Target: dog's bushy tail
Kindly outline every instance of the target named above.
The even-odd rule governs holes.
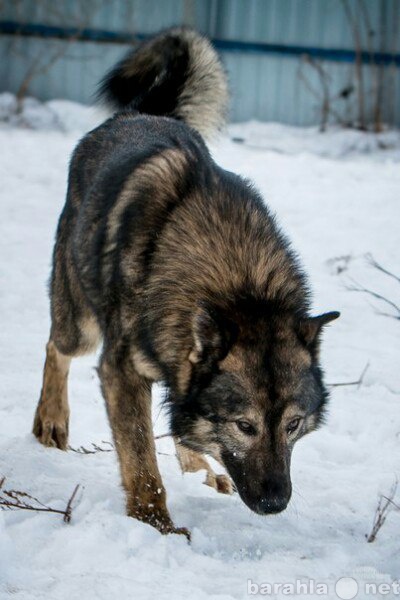
[[[183,121],[207,137],[224,125],[228,102],[228,89],[226,73],[217,54],[209,40],[190,28],[178,27],[162,32],[141,44],[127,55],[105,76],[100,85],[99,97],[115,110],[133,109],[145,114],[168,116]]]

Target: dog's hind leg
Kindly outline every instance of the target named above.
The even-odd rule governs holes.
[[[40,399],[36,411],[33,428],[33,432],[40,442],[46,446],[53,446],[65,450],[68,442],[69,412],[67,389],[67,385],[68,375],[71,357],[65,355],[58,351],[53,341],[50,339],[46,347],[46,358],[43,375],[43,384]]]
[[[93,351],[100,342],[100,331],[96,320],[83,292],[73,265],[68,245],[68,232],[66,228],[65,217],[61,219],[55,250],[50,292],[51,302],[51,316],[52,322],[50,338],[46,348],[46,359],[44,368],[42,389],[33,424],[33,433],[42,444],[66,450],[68,443],[69,415],[67,384],[70,363],[72,358]]]
[[[43,445],[56,447],[63,450],[67,449],[68,442],[69,420],[68,387],[68,377],[70,364],[73,357],[84,354],[94,347],[95,336],[99,342],[99,330],[93,319],[91,318],[80,323],[81,336],[79,345],[74,347],[68,346],[68,353],[63,353],[59,348],[56,341],[59,335],[55,333],[54,322],[51,335],[46,347],[46,358],[43,373],[43,383],[39,402],[36,410],[33,427],[33,433]]]
[[[202,470],[206,470],[206,479],[203,483],[213,488],[220,493],[227,494],[232,494],[234,490],[233,484],[229,476],[222,474],[216,474],[204,456],[201,454],[185,447],[175,437],[174,440],[177,456],[182,472],[196,472]]]

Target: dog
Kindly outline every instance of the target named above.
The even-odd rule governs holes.
[[[207,483],[228,494],[234,486],[247,507],[261,515],[284,511],[291,497],[290,458],[295,441],[321,425],[328,396],[319,364],[320,335],[322,327],[339,316],[338,311],[310,317],[309,286],[297,258],[254,185],[214,163],[204,141],[223,125],[228,105],[228,89],[225,71],[209,41],[190,28],[175,28],[161,32],[126,55],[102,81],[99,94],[117,112],[79,142],[72,156],[66,202],[59,221],[54,250],[50,292],[52,322],[45,363],[41,394],[32,429],[41,444],[66,449],[68,440],[67,378],[71,358],[93,351],[102,342],[102,353],[98,370],[126,494],[127,514],[155,527],[162,533],[190,534],[187,529],[174,526],[167,508],[166,494],[157,465],[151,418],[151,384],[157,381],[165,383],[171,428],[182,470],[207,469]],[[224,466],[228,475],[215,475],[203,454],[212,456]]]

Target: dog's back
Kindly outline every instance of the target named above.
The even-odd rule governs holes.
[[[170,325],[169,314],[179,313],[179,321],[188,321],[197,303],[218,296],[221,302],[243,292],[265,297],[267,271],[269,299],[305,307],[305,292],[302,277],[289,250],[257,192],[244,180],[219,168],[212,160],[201,135],[211,135],[223,122],[227,101],[226,76],[208,41],[189,29],[173,29],[144,44],[120,62],[102,82],[100,93],[117,112],[114,116],[84,138],[77,148],[71,162],[69,203],[81,206],[73,219],[68,219],[71,241],[71,255],[82,286],[102,327],[112,311],[118,310],[122,296],[136,297],[141,331],[151,355],[157,354],[154,347],[169,346],[169,353],[163,353],[162,363],[179,360],[174,342],[176,335],[182,337],[182,329]],[[162,339],[151,339],[159,329],[163,331]]]
[[[135,238],[133,255],[139,255],[139,248],[146,244],[147,262],[156,238],[168,213],[187,196],[185,188],[193,187],[195,180],[210,179],[213,165],[201,135],[211,135],[223,124],[227,107],[227,85],[225,73],[209,41],[190,29],[176,28],[167,31],[130,52],[103,80],[99,94],[116,113],[102,125],[88,134],[77,147],[71,161],[68,195],[64,215],[60,221],[60,230],[66,230],[62,238],[69,238],[70,256],[86,295],[95,310],[97,319],[103,323],[117,286],[121,284],[117,274],[121,248],[127,237]],[[135,265],[137,277],[143,265]]]

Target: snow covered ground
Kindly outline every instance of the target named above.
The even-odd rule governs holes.
[[[366,257],[370,252],[378,262],[399,275],[400,139],[398,132],[383,134],[384,144],[372,136],[336,131],[321,135],[315,131],[252,123],[232,126],[231,136],[243,140],[235,143],[226,135],[212,149],[220,164],[254,180],[298,251],[312,281],[315,311],[340,310],[343,316],[324,332],[323,358],[328,383],[357,381],[366,364],[370,365],[360,386],[332,387],[329,419],[325,427],[300,441],[294,452],[292,472],[294,495],[288,510],[278,516],[260,517],[250,512],[237,496],[225,497],[202,485],[204,473],[181,475],[169,437],[158,440],[159,462],[168,493],[169,506],[176,524],[192,529],[191,546],[180,536],[163,537],[150,527],[126,517],[115,452],[86,454],[42,448],[29,432],[41,384],[41,372],[49,326],[47,286],[55,227],[64,199],[69,156],[79,136],[99,118],[92,110],[63,102],[49,103],[58,120],[44,130],[45,116],[35,130],[22,127],[27,121],[0,126],[0,230],[0,342],[0,477],[6,477],[4,488],[24,490],[55,508],[64,508],[76,484],[82,485],[74,503],[71,524],[64,524],[60,515],[22,511],[0,511],[0,598],[65,600],[152,599],[228,600],[250,598],[256,591],[272,592],[255,597],[287,597],[281,584],[306,583],[296,598],[310,598],[318,583],[323,597],[335,598],[335,581],[349,576],[359,583],[358,597],[398,598],[393,581],[400,578],[400,511],[391,511],[374,544],[367,542],[379,496],[388,493],[396,478],[400,478],[400,322],[377,313],[392,310],[378,301],[347,289],[355,281],[399,303],[399,283],[370,266]],[[88,448],[112,440],[95,371],[96,356],[74,361],[70,378],[71,446]],[[157,405],[162,390],[155,389],[154,421],[156,434],[167,432],[167,420]],[[342,598],[353,598],[354,581],[344,580],[337,589]],[[388,584],[389,593],[373,595],[365,583]],[[395,499],[400,504],[400,488]]]

